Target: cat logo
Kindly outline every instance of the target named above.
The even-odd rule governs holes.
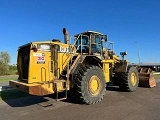
[[[68,53],[69,51],[69,47],[65,48],[60,46],[59,51],[57,52]],[[75,52],[71,49],[71,51],[69,52],[73,53]]]

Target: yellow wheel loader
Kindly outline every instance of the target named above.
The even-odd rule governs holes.
[[[124,60],[124,56],[126,55],[126,52],[121,52],[122,59],[115,54],[113,48],[113,43],[107,40],[107,36],[101,33],[93,31],[89,31],[77,34],[73,37],[69,37],[68,31],[63,27],[64,42],[59,41],[61,40],[53,39],[52,41],[34,42],[29,43],[19,47],[18,51],[17,62],[17,67],[19,75],[18,80],[10,80],[10,86],[15,87],[19,89],[32,95],[39,95],[39,96],[51,94],[56,94],[56,100],[66,99],[68,91],[72,91],[70,95],[76,100],[88,104],[94,104],[101,101],[105,95],[106,87],[107,83],[111,82],[115,83],[119,86],[121,90],[126,91],[135,91],[140,83],[143,86],[151,87],[149,82],[152,81],[152,87],[156,85],[153,76],[151,80],[151,70],[142,70],[142,68],[130,65],[129,65],[127,60]],[[59,95],[59,91],[65,93],[64,97],[60,98]],[[70,42],[74,38],[74,43]]]

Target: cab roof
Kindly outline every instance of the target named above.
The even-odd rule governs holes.
[[[76,37],[80,35],[87,35],[91,33],[100,35],[104,35],[102,33],[94,31],[85,31],[87,32],[83,32],[75,35],[75,37]]]

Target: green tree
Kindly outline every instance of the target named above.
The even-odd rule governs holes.
[[[4,51],[2,52],[0,52],[0,75],[4,75],[8,74],[9,66],[10,60],[10,56],[8,52]]]
[[[9,65],[9,75],[14,75],[18,74],[17,71],[17,67],[14,63],[13,65]]]

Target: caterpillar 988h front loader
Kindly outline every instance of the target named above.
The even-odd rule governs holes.
[[[95,31],[89,31],[78,34],[74,36],[74,44],[70,44],[69,40],[70,38],[66,29],[64,27],[63,31],[65,40],[64,43],[54,39],[51,41],[36,42],[32,42],[22,46],[20,46],[18,50],[17,65],[19,76],[18,80],[10,80],[10,86],[15,87],[30,94],[35,95],[39,95],[56,94],[56,100],[66,99],[68,91],[72,91],[72,96],[78,101],[88,104],[93,104],[101,101],[102,100],[106,90],[106,83],[113,82],[117,83],[122,91],[135,91],[139,85],[139,81],[143,80],[141,76],[145,76],[145,80],[149,81],[151,70],[147,73],[140,71],[139,68],[132,66],[128,64],[127,60],[124,60],[124,55],[127,53],[123,52],[121,53],[122,57],[122,61],[118,56],[116,56],[112,48],[113,47],[107,47],[114,45],[107,40],[107,36]],[[59,92],[65,92],[64,98],[59,98]],[[149,85],[149,82],[144,83]]]

